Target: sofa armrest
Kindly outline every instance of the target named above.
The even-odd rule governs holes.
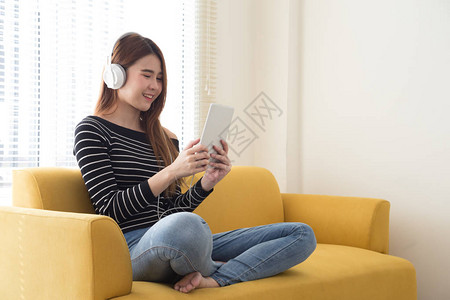
[[[285,222],[302,222],[311,226],[315,232],[318,243],[334,244],[352,246],[388,254],[389,248],[389,217],[390,203],[386,200],[367,198],[333,196],[313,195],[291,194],[283,193],[282,196],[284,208]]]
[[[91,214],[61,212],[19,207],[0,207],[0,226],[2,233],[0,239],[2,247],[0,249],[0,299],[102,299],[129,294],[132,286],[132,273],[130,257],[127,245],[123,235],[114,220],[108,217]]]

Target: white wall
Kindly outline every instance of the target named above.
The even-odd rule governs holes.
[[[302,84],[301,147],[302,192],[377,197],[391,201],[391,216],[390,237],[391,253],[411,260],[417,269],[419,299],[449,299],[450,262],[448,255],[450,248],[450,117],[450,1],[355,1],[306,1],[303,10]]]
[[[257,133],[261,136],[239,157],[234,156],[235,164],[258,165],[269,168],[276,176],[282,191],[383,198],[391,201],[390,253],[411,260],[416,267],[419,299],[450,299],[450,288],[447,282],[450,275],[450,261],[447,256],[450,251],[450,117],[450,1],[439,0],[427,1],[410,0],[382,1],[333,0],[309,1],[249,1],[219,1],[219,88],[219,101],[231,104],[242,110],[261,91],[265,91],[283,110],[283,115],[272,123],[269,131]]]
[[[298,21],[300,2],[261,0],[218,1],[218,84],[217,88],[218,102],[235,106],[235,117],[240,119],[253,133],[245,137],[256,137],[244,151],[230,152],[230,156],[234,165],[255,165],[267,168],[277,177],[281,189],[285,190],[289,187],[298,191],[299,158],[298,153],[299,148],[298,127],[299,91],[297,78],[300,72],[300,63],[298,53]],[[260,97],[274,102],[276,107],[269,105],[271,112],[260,107]],[[262,122],[257,115],[252,117],[245,112],[253,113],[254,106],[257,106],[262,116]],[[287,177],[288,172],[297,176]],[[287,132],[287,126],[295,129]],[[257,119],[260,126],[252,120]],[[277,9],[272,9],[275,2]],[[234,146],[231,142],[230,147],[239,148]]]

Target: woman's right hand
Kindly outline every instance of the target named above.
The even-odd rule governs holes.
[[[200,144],[198,144],[200,140],[199,138],[188,143],[188,144],[182,152],[180,152],[178,156],[173,163],[169,166],[174,174],[176,179],[192,175],[206,170],[208,165],[210,156],[207,147]]]

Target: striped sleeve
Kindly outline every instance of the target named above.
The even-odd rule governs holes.
[[[159,218],[178,212],[193,212],[202,202],[208,195],[212,193],[214,189],[207,191],[203,190],[201,183],[201,179],[183,194],[181,194],[180,189],[177,189],[177,193],[171,200],[166,203],[164,212],[162,214]]]
[[[153,194],[146,180],[125,189],[119,189],[114,173],[108,149],[110,146],[107,133],[94,123],[88,122],[82,122],[75,128],[75,138],[74,153],[95,210],[99,214],[108,216],[114,219],[118,223],[124,222],[136,215],[145,211],[148,206],[156,203],[156,198]]]
[[[192,212],[206,199],[208,195],[212,193],[214,189],[207,191],[203,190],[200,179],[189,189],[183,194],[182,194],[179,186],[177,186],[176,192],[174,196],[168,199],[163,199],[163,212],[157,217],[160,219],[165,216],[178,212]],[[172,139],[179,153],[180,152],[178,140]]]

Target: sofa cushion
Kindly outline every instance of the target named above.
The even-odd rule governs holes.
[[[271,172],[264,168],[247,166],[234,166],[229,174],[214,187],[215,191],[211,194],[203,202],[194,212],[204,218],[209,225],[213,233],[223,232],[240,228],[252,227],[267,224],[280,222],[284,222],[284,216],[283,205],[278,184]],[[199,174],[198,178],[203,174]]]
[[[188,295],[196,299],[212,299],[216,300],[225,299],[278,299],[329,300],[344,299],[348,300],[395,299],[416,299],[415,272],[413,265],[404,259],[368,250],[353,247],[323,244],[318,244],[317,249],[308,260],[276,276],[219,288],[195,290]],[[131,294],[113,299],[128,300],[147,299],[146,296],[155,299],[184,299],[187,295],[175,291],[170,285],[146,282],[134,281]]]

